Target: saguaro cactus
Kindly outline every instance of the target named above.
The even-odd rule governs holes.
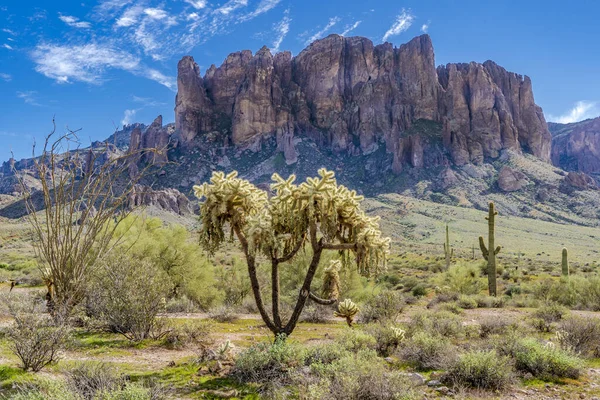
[[[562,275],[568,277],[570,273],[569,269],[568,256],[568,252],[567,248],[563,248],[562,251]]]
[[[446,226],[446,234],[444,246],[445,262],[446,271],[449,267],[454,253],[454,249],[450,247],[449,232],[449,228],[447,223]]]
[[[479,237],[479,242],[483,257],[487,262],[488,286],[489,296],[496,296],[496,255],[501,251],[501,246],[494,247],[495,245],[495,217],[498,213],[495,211],[494,202],[489,202],[489,212],[487,217],[489,230],[488,237],[488,246],[486,247],[482,236]]]

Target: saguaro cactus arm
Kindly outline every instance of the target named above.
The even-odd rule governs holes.
[[[485,247],[484,239],[481,235],[479,238],[479,243],[482,254],[484,259],[487,261],[489,256],[489,252],[486,246]]]

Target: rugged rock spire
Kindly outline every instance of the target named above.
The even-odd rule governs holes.
[[[534,102],[530,79],[507,71],[493,62],[462,64],[450,64],[436,68],[432,43],[429,35],[422,35],[395,49],[389,42],[376,46],[367,38],[332,35],[311,44],[294,58],[288,51],[274,55],[265,46],[254,55],[248,50],[230,54],[220,67],[211,66],[203,79],[193,58],[186,56],[178,63],[178,91],[176,105],[176,127],[181,145],[189,145],[204,135],[226,134],[227,142],[252,148],[266,136],[276,135],[280,151],[287,147],[286,161],[293,161],[294,136],[307,136],[336,153],[368,154],[382,145],[394,156],[394,171],[400,172],[406,164],[418,168],[425,165],[423,153],[431,153],[426,149],[438,140],[455,164],[481,163],[487,158],[497,158],[503,149],[529,152],[545,161],[550,161],[551,137],[541,110]],[[430,120],[442,127],[442,136],[436,139],[406,134],[417,120]],[[436,157],[443,164],[443,157]]]

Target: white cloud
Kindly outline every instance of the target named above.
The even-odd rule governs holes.
[[[216,9],[215,12],[227,15],[239,8],[246,7],[248,4],[248,0],[230,0],[222,6]]]
[[[3,81],[10,82],[12,80],[12,76],[10,74],[4,73],[0,73],[0,79],[5,80]]]
[[[7,28],[3,28],[2,31],[11,35],[16,36],[16,33],[13,31]]]
[[[35,91],[28,91],[20,92],[22,91],[17,91],[16,93],[18,98],[22,99],[26,104],[28,104],[36,106],[40,106],[42,105],[37,102],[37,92]]]
[[[102,82],[105,69],[118,69],[126,71],[138,76],[142,76],[159,83],[174,91],[176,86],[175,78],[166,76],[158,71],[143,65],[137,57],[109,45],[102,45],[92,43],[77,46],[45,44],[37,45],[31,56],[36,65],[35,70],[49,78],[53,79],[60,83],[66,83],[77,81],[93,84],[98,84]]]
[[[330,18],[326,26],[311,36],[305,41],[305,45],[309,45],[310,44],[316,40],[319,39],[328,31],[339,22],[340,18],[336,16],[337,17],[334,17]]]
[[[202,9],[206,7],[207,3],[205,0],[185,0],[185,2],[189,4],[196,9]]]
[[[128,8],[116,22],[115,25],[117,27],[128,27],[133,25],[137,23],[139,17],[144,11],[143,7],[139,6],[135,6]]]
[[[147,97],[142,97],[134,95],[133,94],[132,99],[134,102],[142,104],[145,107],[152,107],[163,106],[166,104],[165,103],[157,101],[151,98]]]
[[[554,122],[566,124],[567,123],[578,122],[586,119],[598,117],[600,116],[600,103],[595,101],[578,101],[571,110],[560,116],[548,115],[548,120]]]
[[[350,32],[357,28],[360,24],[363,21],[356,21],[354,24],[346,26],[344,31],[339,35],[344,36],[345,36]]]
[[[382,41],[385,42],[391,36],[398,35],[410,28],[415,17],[412,14],[410,10],[405,10],[403,9],[400,15],[396,16],[396,20],[394,23],[386,32],[383,37]]]
[[[247,15],[242,17],[243,20],[248,20],[257,17],[257,16],[267,12],[276,7],[281,1],[282,0],[261,0],[257,7],[254,11]]]
[[[195,12],[188,14],[186,17],[187,20],[191,20],[196,21],[200,18],[200,15],[198,13]]]
[[[121,122],[122,125],[128,125],[135,121],[133,121],[133,119],[138,110],[136,109],[126,109],[124,112],[124,114],[123,118]]]
[[[289,9],[284,12],[284,16],[282,20],[274,25],[274,30],[276,33],[276,38],[273,42],[272,47],[274,52],[278,52],[283,41],[286,36],[289,32],[291,20],[289,16]]]
[[[2,47],[4,47],[4,48],[9,50],[13,50],[13,47],[5,43]]]
[[[421,32],[426,33],[427,33],[430,25],[430,21],[426,22],[428,23],[423,24],[421,28]]]
[[[88,22],[83,21],[79,21],[78,18],[71,16],[63,15],[59,14],[59,19],[71,27],[83,29],[90,28],[91,24]]]

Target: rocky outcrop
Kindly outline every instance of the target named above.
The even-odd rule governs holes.
[[[163,127],[162,122],[162,117],[160,114],[143,132],[141,127],[135,127],[131,132],[128,152],[131,154],[129,172],[131,177],[136,175],[138,170],[137,165],[140,161],[159,166],[165,165],[168,161],[168,150],[170,143],[170,138],[173,132],[167,127]]]
[[[181,215],[187,215],[192,213],[192,208],[191,203],[188,198],[176,189],[172,189],[154,190],[148,186],[136,185],[128,199],[128,204],[131,208],[143,206],[152,206],[162,210],[172,212]]]
[[[568,171],[580,171],[589,174],[600,174],[600,117],[572,124],[553,124],[553,129],[555,133],[553,137],[552,156],[552,160],[553,164]]]
[[[517,191],[521,189],[527,184],[527,180],[525,175],[520,171],[515,170],[507,166],[501,167],[498,177],[498,187],[504,192],[512,192]]]
[[[432,43],[428,35],[422,35],[397,48],[388,43],[375,46],[368,38],[332,35],[313,43],[293,58],[288,51],[273,55],[265,46],[254,55],[248,50],[230,54],[220,68],[212,65],[203,77],[193,58],[186,56],[178,63],[178,91],[175,110],[178,145],[187,146],[221,134],[225,135],[224,142],[253,149],[260,149],[260,140],[274,135],[288,162],[294,163],[293,146],[295,137],[306,136],[334,152],[353,155],[368,154],[383,144],[387,152],[393,153],[393,171],[400,172],[407,166],[420,168],[426,165],[422,154],[433,141],[406,133],[417,120],[430,120],[443,126],[441,141],[449,159],[456,164],[481,163],[486,159],[496,158],[503,149],[528,152],[549,162],[551,138],[541,110],[534,102],[530,79],[507,71],[490,61],[483,64],[450,64],[436,68]]]
[[[568,193],[574,190],[581,190],[596,189],[597,187],[596,183],[593,178],[586,174],[582,172],[569,172],[562,182],[561,186],[561,190]]]

